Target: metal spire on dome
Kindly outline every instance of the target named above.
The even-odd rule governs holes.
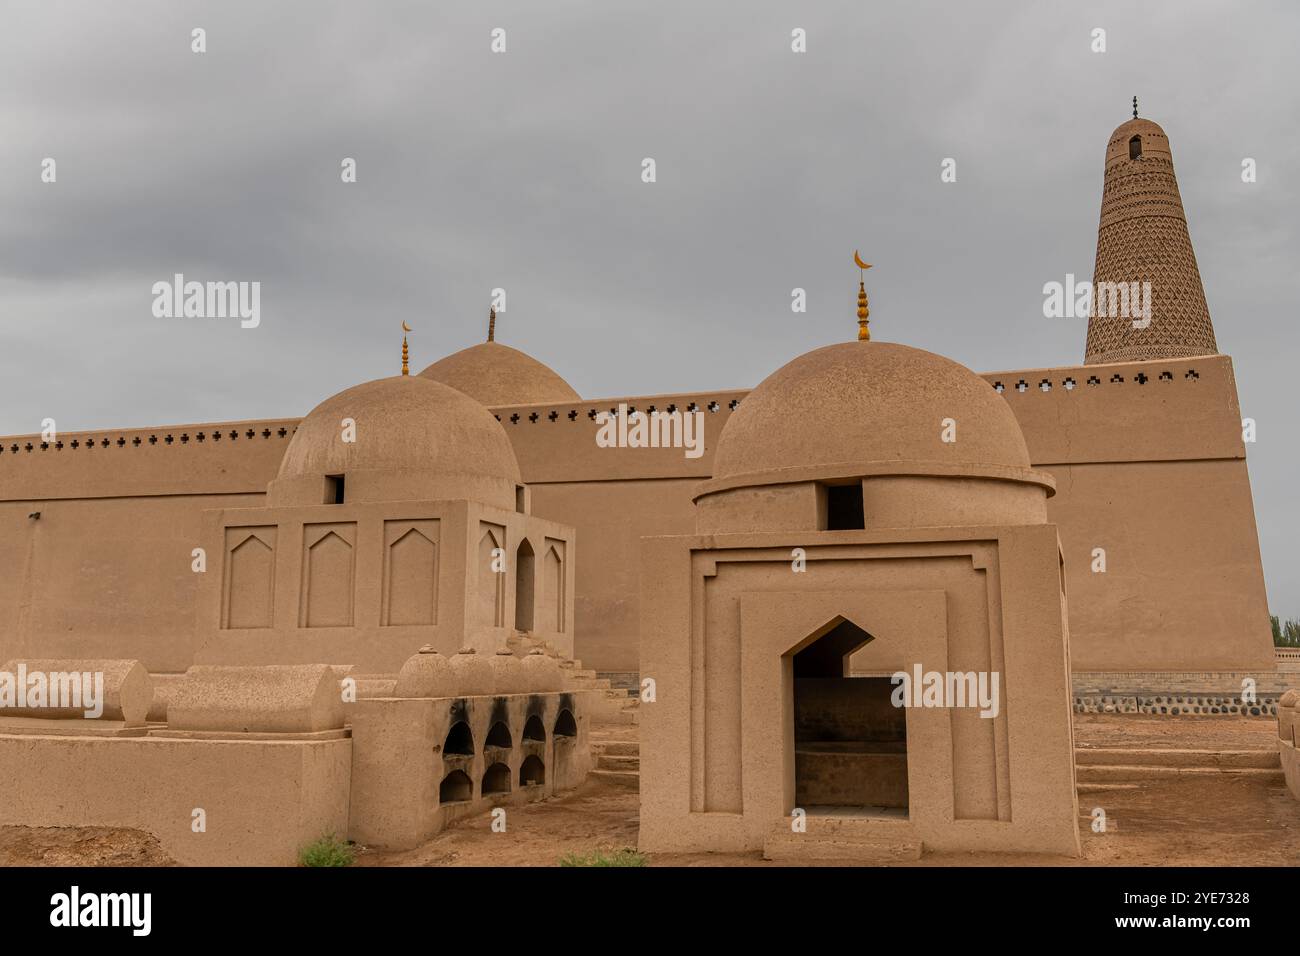
[[[869,313],[868,300],[865,291],[864,278],[860,278],[857,313],[859,329],[858,336],[858,341],[869,341],[870,337],[868,317]],[[854,261],[860,270],[860,277],[864,275],[865,270],[871,268],[871,264],[865,263],[861,258],[857,250],[855,250]]]
[[[1134,95],[1133,100],[1133,118],[1138,118],[1138,100],[1136,95]]]
[[[496,315],[495,308],[491,306],[489,317],[488,333],[487,342],[494,342],[495,331]]]
[[[409,352],[406,334],[412,330],[407,323],[403,319],[402,326],[404,332],[402,348],[402,358],[401,375],[405,376],[409,376]]]

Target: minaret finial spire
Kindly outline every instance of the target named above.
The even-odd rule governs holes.
[[[408,324],[403,320],[402,324],[403,332],[401,376],[409,376],[409,351],[406,333],[412,331]]]
[[[488,333],[487,342],[493,342],[495,335],[496,312],[494,307],[490,307]]]
[[[871,268],[871,264],[865,263],[861,258],[857,250],[855,250],[854,261],[860,270],[860,281],[858,297],[857,314],[859,330],[858,331],[858,341],[870,341],[870,335],[868,318],[869,314],[868,300],[865,292],[864,275],[865,270]]]
[[[1133,97],[1133,118],[1138,118],[1138,100],[1136,94]]]

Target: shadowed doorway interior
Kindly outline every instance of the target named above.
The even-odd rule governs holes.
[[[888,677],[849,677],[849,656],[874,638],[849,621],[842,621],[793,656],[795,760],[795,805],[810,813],[842,812],[859,814],[906,815],[908,806],[906,721],[904,708],[893,706],[890,699],[893,688]]]

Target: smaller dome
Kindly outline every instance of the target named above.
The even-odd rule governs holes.
[[[488,696],[494,693],[494,670],[492,665],[484,656],[478,655],[472,647],[465,647],[450,659],[450,664],[455,680],[456,696]]]
[[[1055,489],[1051,475],[1033,470],[1022,431],[1007,401],[983,379],[956,362],[925,351],[893,343],[855,341],[821,348],[796,358],[764,380],[739,405],[717,440],[712,479],[700,485],[695,496],[697,532],[705,534],[779,530],[839,530],[1044,523],[1047,497]],[[859,488],[846,499],[842,488]]]
[[[540,648],[536,648],[523,658],[520,665],[525,687],[528,692],[557,692],[563,689],[563,678],[559,662],[546,654]]]
[[[479,344],[454,353],[432,364],[419,373],[420,377],[445,384],[489,407],[536,404],[577,402],[581,397],[567,382],[549,367],[520,351],[493,341]]]
[[[399,672],[393,695],[400,698],[439,698],[456,696],[455,678],[449,661],[430,645],[425,645],[418,653],[407,659]]]
[[[494,695],[505,695],[525,693],[528,689],[524,683],[524,677],[519,659],[507,648],[501,648],[492,656],[491,661],[494,677]]]
[[[358,385],[332,396],[313,409],[299,424],[281,462],[278,476],[267,489],[270,506],[323,504],[327,476],[344,476],[344,502],[455,499],[475,500],[504,510],[514,510],[516,489],[522,479],[510,440],[495,417],[483,406],[457,390],[434,381],[410,376],[395,376]],[[345,441],[345,421],[353,422],[353,440]]]

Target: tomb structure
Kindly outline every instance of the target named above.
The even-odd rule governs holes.
[[[1280,760],[1287,786],[1291,794],[1300,800],[1300,740],[1300,735],[1297,731],[1296,723],[1297,705],[1300,701],[1300,690],[1293,688],[1282,693],[1277,706]]]
[[[649,851],[764,850],[770,858],[910,859],[925,849],[1078,853],[1065,587],[1058,534],[1046,515],[1055,480],[1032,466],[1019,425],[1007,403],[967,368],[931,353],[892,343],[861,341],[822,348],[797,358],[764,380],[733,415],[717,446],[713,477],[695,492],[696,534],[643,539],[640,674],[654,681],[655,699],[641,714],[642,794],[640,845]],[[898,673],[934,676],[929,691],[902,695]]]
[[[509,645],[521,652],[537,645],[570,658],[573,646],[573,528],[533,516],[512,448],[501,426],[481,404],[449,386],[419,376],[396,376],[353,387],[323,402],[300,423],[268,488],[264,507],[216,509],[205,513],[201,543],[212,564],[200,583],[195,658],[198,662],[263,664],[350,661],[369,674],[395,673],[414,649],[426,643],[449,655],[467,646],[489,655]]]
[[[495,666],[469,648],[449,660],[428,645],[401,666],[396,686],[380,688],[386,696],[368,696],[347,665],[196,665],[170,683],[165,700],[155,700],[155,688],[138,661],[33,661],[25,668],[103,674],[109,705],[97,719],[64,710],[0,709],[0,773],[6,782],[0,826],[121,828],[150,834],[172,860],[189,865],[294,865],[302,848],[327,835],[382,849],[412,849],[464,815],[541,800],[582,783],[591,765],[587,723],[596,691],[570,687],[558,662],[538,649],[521,660],[507,650]],[[13,674],[19,662],[8,662],[3,669]]]
[[[36,827],[118,827],[148,832],[179,863],[293,865],[301,848],[326,834],[380,848],[411,849],[466,813],[543,798],[581,783],[590,767],[586,724],[601,698],[572,662],[573,528],[532,516],[514,453],[500,425],[481,403],[444,384],[406,374],[356,386],[326,400],[299,423],[264,498],[206,510],[192,572],[201,580],[193,664],[182,673],[150,674],[139,660],[14,660],[3,669],[15,675],[60,675],[56,687],[103,687],[102,708],[10,706],[0,711],[0,774],[7,782],[0,823]]]

